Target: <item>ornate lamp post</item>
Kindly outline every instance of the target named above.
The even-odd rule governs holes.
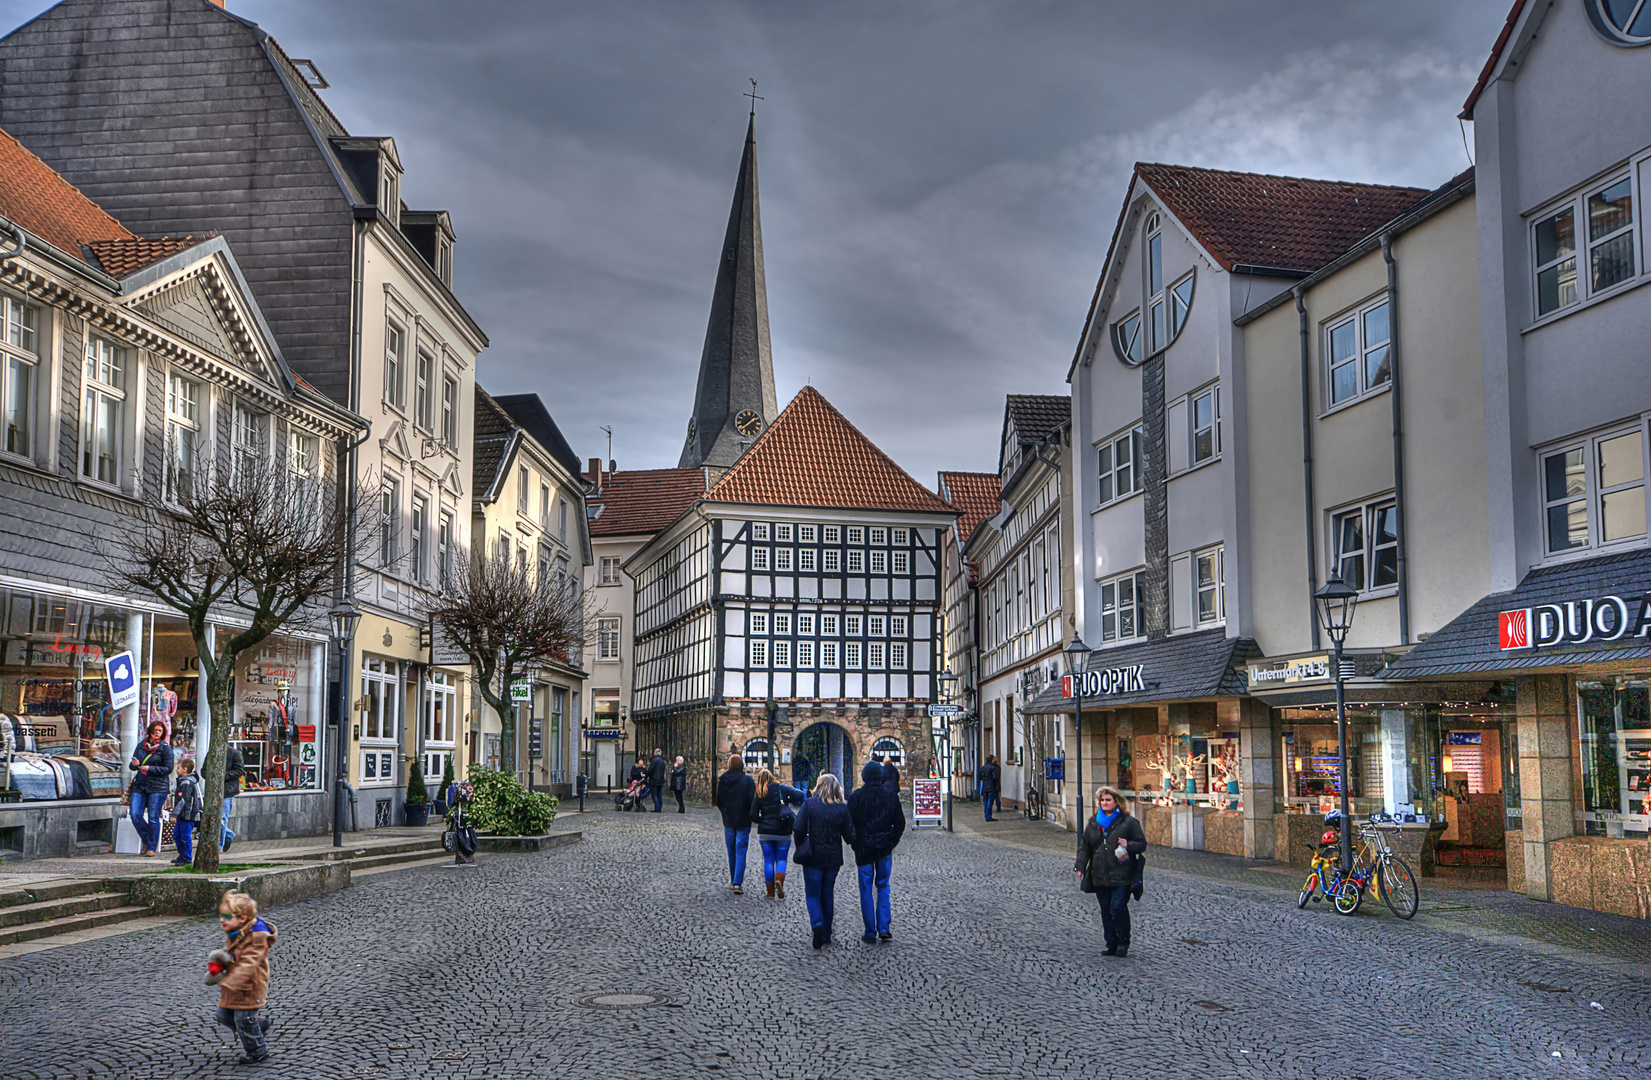
[[[341,596],[328,613],[332,643],[338,657],[339,667],[337,714],[338,718],[338,734],[336,742],[336,769],[334,809],[333,846],[341,848],[343,841],[342,830],[345,808],[348,756],[352,717],[349,702],[349,655],[360,613],[347,597]]]
[[[1072,640],[1063,650],[1073,681],[1074,698],[1076,702],[1074,723],[1077,765],[1077,831],[1081,845],[1086,820],[1085,815],[1082,740],[1082,708],[1084,695],[1085,673],[1091,650],[1075,632]]]
[[[1326,585],[1314,595],[1321,625],[1333,643],[1336,678],[1336,703],[1338,738],[1338,779],[1341,820],[1341,869],[1343,874],[1349,873],[1352,865],[1352,824],[1349,805],[1348,738],[1344,682],[1346,675],[1343,647],[1355,612],[1358,595],[1357,591],[1346,585],[1337,570],[1332,570]]]
[[[940,774],[945,785],[946,799],[946,830],[952,832],[952,797],[953,787],[950,739],[952,716],[942,717],[944,722],[942,730],[942,754],[943,770]],[[948,666],[937,676],[938,692],[937,696],[945,703],[949,704],[953,689],[958,680]]]

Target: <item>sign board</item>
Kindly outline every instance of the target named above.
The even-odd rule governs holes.
[[[927,708],[929,717],[942,718],[959,717],[964,711],[961,706],[950,704],[929,704]]]
[[[137,673],[131,652],[125,651],[108,657],[106,663],[106,673],[110,694],[110,704],[113,709],[122,709],[136,704],[139,697],[137,682]]]
[[[1064,774],[1065,758],[1046,757],[1043,762],[1046,780],[1061,781],[1065,779]]]
[[[1144,678],[1144,665],[1137,664],[1100,670],[1086,671],[1080,674],[1069,674],[1062,676],[1062,696],[1069,699],[1077,697],[1080,690],[1083,698],[1144,692],[1147,688]]]
[[[1498,637],[1500,650],[1549,648],[1562,645],[1578,645],[1594,641],[1609,642],[1628,638],[1645,640],[1651,636],[1651,593],[1629,599],[1615,595],[1573,600],[1498,612]]]
[[[915,778],[910,781],[913,797],[913,819],[916,824],[940,824],[944,816],[944,806],[941,780],[937,778]]]
[[[529,757],[536,759],[543,757],[542,719],[535,717],[530,720],[529,731]]]
[[[510,688],[510,700],[514,703],[519,703],[531,701],[532,695],[532,685],[526,678],[513,681]]]
[[[1327,653],[1289,660],[1267,661],[1251,664],[1247,668],[1247,680],[1250,690],[1276,685],[1292,685],[1330,680],[1332,676],[1330,658]]]
[[[472,662],[469,655],[452,637],[441,621],[432,619],[429,634],[431,662],[433,665],[469,668]]]
[[[626,736],[624,730],[619,728],[587,728],[584,732],[585,737],[591,739],[598,739],[621,740]]]

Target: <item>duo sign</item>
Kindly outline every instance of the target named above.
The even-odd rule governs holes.
[[[1144,692],[1147,688],[1143,677],[1144,665],[1133,665],[1066,675],[1062,676],[1062,694],[1064,698],[1087,697]]]
[[[1501,611],[1497,617],[1500,650],[1578,645],[1593,641],[1615,641],[1626,637],[1647,638],[1651,631],[1651,592],[1630,601],[1615,595]]]

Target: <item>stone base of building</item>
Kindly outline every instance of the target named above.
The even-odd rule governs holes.
[[[120,820],[129,816],[129,803],[115,799],[37,801],[0,805],[0,861],[66,857],[88,854],[106,854],[114,850]],[[323,791],[243,793],[235,798],[230,823],[241,841],[286,839],[321,835],[331,831],[331,793]]]

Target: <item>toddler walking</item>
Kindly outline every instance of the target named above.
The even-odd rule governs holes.
[[[266,1002],[270,974],[268,955],[277,935],[273,925],[258,917],[256,900],[244,893],[232,890],[224,894],[220,903],[219,920],[227,938],[225,948],[211,954],[206,982],[221,989],[217,1022],[232,1029],[241,1040],[245,1052],[239,1060],[239,1064],[255,1064],[270,1057],[265,1038],[274,1021],[258,1014]]]

